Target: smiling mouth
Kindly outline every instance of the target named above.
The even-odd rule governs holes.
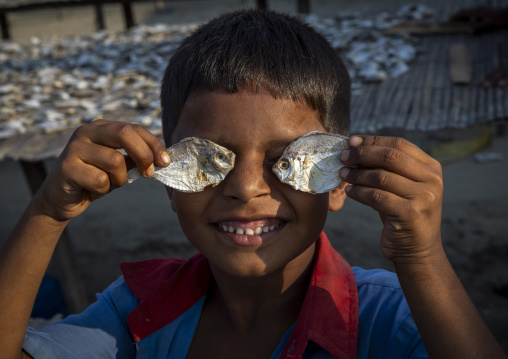
[[[228,233],[233,233],[241,235],[259,235],[265,233],[271,232],[278,228],[286,222],[276,219],[263,219],[265,220],[251,221],[232,221],[222,222],[216,223],[221,231]]]

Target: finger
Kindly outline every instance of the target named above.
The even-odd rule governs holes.
[[[106,194],[110,191],[111,185],[108,174],[99,168],[84,162],[79,159],[71,163],[68,161],[64,162],[62,168],[65,174],[64,180],[71,185],[74,189],[87,191],[93,193],[102,195]]]
[[[358,185],[348,185],[345,189],[348,197],[372,208],[382,215],[397,215],[404,212],[404,209],[407,204],[406,200],[392,193],[379,189]]]
[[[369,146],[390,147],[401,151],[421,162],[427,164],[435,164],[437,161],[430,156],[417,146],[414,144],[400,137],[374,136],[352,136],[349,141],[350,147]]]
[[[390,147],[368,146],[360,146],[341,152],[340,159],[342,163],[349,166],[355,166],[375,168],[381,168],[400,175],[413,181],[420,182],[432,180],[440,175],[440,166],[432,166],[422,163],[406,153],[397,149]]]
[[[392,193],[400,197],[408,199],[413,198],[414,194],[418,192],[415,182],[394,173],[380,169],[354,168],[343,167],[340,171],[341,178],[346,182],[352,185],[358,185],[367,187],[380,189],[387,192]]]
[[[125,151],[136,164],[141,174],[146,177],[153,175],[153,162],[162,167],[166,167],[169,162],[169,156],[166,151],[165,147],[159,139],[141,126],[118,122],[103,121],[96,121],[87,127],[83,126],[83,128],[78,136],[83,136],[91,142],[114,148],[123,148]]]
[[[429,180],[429,174],[434,174],[432,168],[416,160],[412,157],[401,151],[387,147],[363,147],[353,148],[349,150],[350,154],[347,160],[344,159],[347,154],[341,153],[340,158],[343,164],[364,168],[372,168],[386,170],[392,172],[416,182],[421,182]]]
[[[124,156],[117,150],[107,147],[90,143],[82,143],[80,153],[80,159],[85,163],[95,167],[103,171],[108,175],[111,187],[117,188],[125,184],[127,180],[127,165]]]
[[[135,128],[139,134],[148,145],[152,151],[154,155],[155,164],[160,167],[165,167],[169,165],[170,161],[170,157],[164,144],[154,135],[143,127],[139,126]]]

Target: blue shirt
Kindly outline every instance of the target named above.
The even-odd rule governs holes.
[[[22,347],[36,359],[75,358],[159,358],[184,359],[188,351],[204,305],[206,294],[202,295],[181,310],[180,314],[163,325],[158,325],[156,330],[149,331],[140,339],[131,329],[128,317],[140,314],[134,309],[139,308],[144,299],[142,294],[135,295],[122,276],[113,283],[101,294],[97,294],[97,301],[82,313],[69,316],[63,320],[38,331],[28,328]],[[356,357],[373,359],[390,358],[428,358],[428,357],[395,274],[382,270],[366,270],[356,267],[351,269],[356,283],[358,299],[357,304],[357,321],[350,323],[353,327],[357,324]],[[278,359],[282,354],[288,358],[300,357],[317,359],[334,358],[328,351],[333,351],[333,347],[327,346],[325,341],[318,336],[333,334],[331,338],[323,338],[333,341],[338,331],[331,327],[305,334],[310,340],[306,341],[301,354],[293,356],[287,349],[293,346],[290,342],[298,330],[296,322],[282,337],[279,344],[270,359]],[[314,312],[323,306],[320,298],[326,297],[314,296],[311,304],[303,307],[313,307],[309,314],[318,318]],[[143,320],[149,324],[161,317],[156,313],[148,313],[145,308]],[[325,236],[326,243],[316,248],[325,247],[329,245]],[[345,340],[340,338],[335,338],[337,342]],[[325,277],[331,276],[327,270]],[[321,249],[316,252],[327,252]],[[305,319],[299,318],[299,322]]]

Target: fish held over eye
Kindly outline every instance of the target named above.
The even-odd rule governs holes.
[[[348,138],[338,135],[321,132],[317,131],[313,131],[298,138],[287,147],[280,158],[274,165],[272,169],[281,182],[288,184],[297,190],[310,193],[322,193],[330,191],[338,187],[342,182],[338,171],[344,166],[340,161],[339,156],[342,151],[348,148]]]
[[[167,186],[182,192],[199,192],[209,185],[215,186],[219,184],[234,167],[235,158],[235,154],[231,151],[211,141],[195,137],[190,137],[184,139],[167,149],[172,162],[165,168],[156,167],[153,178]],[[128,171],[128,182],[130,183],[140,177],[137,167]]]

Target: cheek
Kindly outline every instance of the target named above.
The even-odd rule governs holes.
[[[204,191],[195,193],[188,193],[173,191],[173,196],[172,205],[179,219],[179,221],[184,232],[189,231],[199,223],[206,222],[207,215],[207,210],[211,202],[213,188],[207,187]]]
[[[197,217],[198,214],[192,215],[196,210],[195,205],[197,201],[193,198],[192,194],[188,194],[175,191],[173,195],[172,206],[173,204],[174,209],[178,216],[179,220],[183,227],[186,222],[192,221],[193,218]]]
[[[298,220],[304,223],[309,223],[309,222],[318,226],[323,225],[327,217],[329,202],[329,193],[313,194],[295,190],[291,188],[286,191],[285,197],[294,209],[297,215]]]

